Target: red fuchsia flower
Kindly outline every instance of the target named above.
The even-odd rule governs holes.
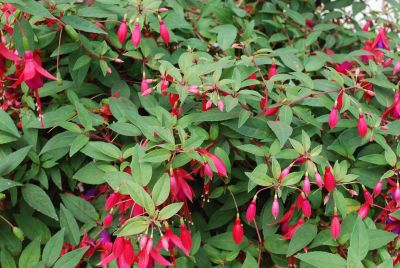
[[[364,203],[373,204],[373,198],[372,196],[364,186],[363,187],[363,194],[365,201],[366,202]]]
[[[369,212],[370,205],[369,203],[365,203],[363,204],[362,204],[358,212],[358,215],[362,218],[360,219],[364,219],[367,216]]]
[[[338,121],[339,116],[338,114],[338,110],[334,107],[333,107],[330,113],[328,120],[329,125],[332,130],[336,125]]]
[[[180,228],[181,232],[180,235],[180,239],[182,243],[183,247],[183,251],[184,251],[186,255],[189,255],[190,251],[192,248],[192,242],[191,233],[187,228],[182,219],[181,220]]]
[[[103,226],[106,228],[110,226],[111,226],[113,219],[113,214],[109,213],[110,214],[107,214],[105,218],[103,220]]]
[[[400,189],[399,184],[397,181],[395,192],[394,190],[393,197],[398,207],[400,203]]]
[[[304,218],[300,218],[297,222],[296,224],[287,227],[287,231],[283,236],[284,239],[287,240],[291,239],[297,231],[304,223]]]
[[[335,210],[331,223],[331,233],[334,240],[337,240],[340,234],[341,227],[339,218],[338,217],[338,213],[336,211],[336,207]]]
[[[275,193],[273,204],[272,202],[271,212],[275,220],[276,220],[279,214],[280,208],[279,203],[277,197],[277,196]]]
[[[218,110],[219,109],[222,113],[224,109],[224,104],[222,100],[220,99],[218,99],[217,106]]]
[[[248,223],[252,222],[254,219],[256,215],[256,200],[257,196],[254,196],[254,197],[247,209],[246,214],[246,219]]]
[[[240,244],[243,240],[244,236],[243,225],[242,227],[241,221],[239,217],[239,215],[238,214],[234,222],[234,224],[232,230],[232,236],[236,244]]]
[[[277,65],[274,63],[272,63],[270,68],[268,72],[268,76],[267,79],[269,80],[274,76],[278,74],[277,69]]]
[[[254,74],[250,74],[247,78],[249,80],[257,80],[257,76],[256,73],[252,73]],[[251,89],[255,89],[256,87],[256,85],[252,85],[248,87]]]
[[[168,87],[169,89],[169,84],[170,84],[168,80],[165,77],[161,82],[161,92],[163,96],[166,96],[168,92],[167,91]]]
[[[18,61],[19,59],[19,57],[11,51],[7,49],[5,45],[4,44],[0,42],[0,76],[2,76],[4,71],[5,63],[4,64],[4,59],[7,59],[13,61]]]
[[[159,29],[161,37],[164,42],[164,43],[168,45],[168,44],[170,40],[170,35],[168,29],[165,24],[163,20],[159,17]]]
[[[148,237],[146,235],[141,238],[139,245],[140,246],[140,250],[137,257],[138,261],[138,268],[143,268],[154,267],[154,262],[164,266],[171,266],[172,264],[159,253],[159,250],[153,248],[153,239]]]
[[[221,176],[226,177],[227,175],[226,167],[225,166],[221,159],[215,155],[209,152],[205,149],[200,149],[199,152],[200,155],[205,156],[206,156],[211,159],[212,162],[216,169],[218,175]],[[203,173],[209,177],[212,178],[213,172],[208,162],[203,165]]]
[[[135,22],[134,28],[131,35],[131,41],[134,47],[137,49],[140,43],[141,39],[141,33],[140,24],[137,18],[136,24]]]
[[[179,102],[180,98],[179,94],[175,94],[171,92],[169,95],[169,101],[172,108],[171,114],[175,116],[180,116],[180,115],[182,112],[182,107],[179,106],[180,100]]]
[[[322,178],[317,169],[316,167],[315,170],[315,177],[317,186],[321,189],[323,186],[323,182]]]
[[[390,66],[392,64],[393,60],[393,58],[390,58],[386,59],[383,63],[383,67],[385,67],[385,68]]]
[[[312,18],[308,18],[310,19],[306,19],[306,25],[311,29],[313,29],[315,25],[315,24]]]
[[[127,36],[128,30],[127,25],[126,18],[125,16],[121,23],[118,29],[117,36],[119,41],[121,45],[125,42]]]
[[[362,29],[363,32],[368,32],[372,22],[372,20],[368,20],[364,25]]]
[[[311,187],[309,178],[308,173],[306,173],[305,178],[303,182],[303,192],[304,192],[307,197],[310,192],[311,188]]]
[[[202,103],[202,111],[206,111],[211,109],[212,105],[212,101],[210,100],[203,100]]]
[[[115,193],[113,193],[106,199],[105,206],[106,209],[109,210],[114,207],[119,200],[119,194],[114,192]]]
[[[293,165],[293,163],[290,164],[290,165],[281,171],[279,178],[279,180],[283,180],[290,172],[291,169]]]
[[[117,237],[115,241],[114,241],[112,253],[108,256],[100,261],[99,265],[106,267],[108,263],[115,259],[116,259],[117,265],[120,268],[128,268],[132,267],[132,266],[135,261],[135,254],[134,249],[129,238],[125,237]]]
[[[194,94],[198,94],[199,92],[199,86],[195,85],[190,85],[188,88],[188,92]]]
[[[186,253],[187,251],[185,247],[183,245],[180,238],[172,232],[172,231],[169,227],[168,223],[165,223],[165,227],[164,234],[161,238],[158,243],[157,248],[159,250],[162,248],[168,251],[174,247],[176,247],[182,250]]]
[[[308,218],[310,218],[311,214],[311,206],[309,201],[305,196],[304,197],[302,192],[302,194],[302,201],[301,208],[304,215]]]
[[[188,198],[191,202],[192,201],[194,194],[193,190],[189,184],[188,185],[187,181],[194,181],[193,177],[187,172],[182,168],[177,168],[179,169],[175,169],[171,172],[169,172],[170,180],[171,198],[175,201],[184,201]]]
[[[380,195],[382,188],[382,180],[381,178],[375,186],[373,192],[374,196],[376,197]]]
[[[354,68],[354,67],[352,63],[348,61],[345,61],[341,63],[334,63],[333,65],[336,71],[345,75],[349,76],[349,74],[350,70]]]
[[[368,128],[367,123],[364,117],[364,114],[362,113],[359,114],[358,127],[358,132],[359,134],[362,138],[365,137],[368,131]]]
[[[153,82],[153,79],[147,79],[145,75],[145,73],[143,73],[143,75],[141,83],[141,88],[142,96],[146,96],[153,92],[153,90],[150,86],[149,88],[149,84]]]
[[[390,47],[387,38],[387,34],[384,28],[380,28],[377,35],[372,44],[373,49],[374,48],[378,48],[383,49],[390,50]]]
[[[397,62],[394,67],[393,70],[393,74],[397,74],[400,70],[400,61],[397,61]]]
[[[325,169],[324,179],[324,183],[325,189],[329,192],[330,192],[335,188],[336,182],[336,181],[331,171],[331,170],[330,166],[326,166]]]

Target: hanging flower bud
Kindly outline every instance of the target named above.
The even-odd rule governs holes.
[[[334,107],[333,107],[330,113],[328,121],[330,128],[333,129],[336,125],[337,124],[339,115],[338,114],[338,110]]]
[[[282,169],[281,173],[279,177],[279,180],[283,180],[290,172],[292,165],[292,164],[290,165],[283,170]]]
[[[161,37],[164,42],[168,45],[170,39],[170,35],[168,29],[165,24],[163,20],[159,17],[159,28]]]
[[[309,177],[308,174],[308,172],[306,172],[305,178],[303,182],[303,191],[307,197],[310,192],[310,187],[311,189]]]
[[[383,63],[383,67],[388,67],[392,64],[393,60],[393,58],[390,58],[386,59]]]
[[[274,219],[278,219],[276,218],[278,217],[280,208],[279,203],[277,197],[277,196],[275,193],[273,204],[272,202],[272,206],[271,211],[274,218]]]
[[[325,168],[324,181],[324,185],[327,191],[330,192],[331,192],[335,187],[336,182],[334,177],[331,171],[331,170],[330,166],[326,166]]]
[[[134,29],[132,32],[131,37],[131,41],[134,47],[137,49],[140,43],[141,39],[141,32],[139,20],[137,19],[135,24]]]
[[[400,70],[400,61],[398,61],[395,65],[393,69],[393,74],[397,74]]]
[[[103,221],[103,225],[104,227],[108,227],[111,226],[113,220],[113,216],[110,212],[109,214],[107,214]]]
[[[145,248],[149,239],[148,235],[144,234],[141,238],[139,242],[139,247],[141,250]]]
[[[303,192],[302,195],[302,201],[301,208],[304,215],[308,218],[310,218],[311,214],[311,206],[309,201],[305,196]]]
[[[371,204],[373,204],[373,198],[366,188],[362,185],[363,191],[363,195],[366,203]]]
[[[186,226],[181,218],[181,223],[180,227],[181,231],[180,236],[181,241],[184,248],[184,251],[186,255],[189,255],[190,251],[192,248],[192,240],[190,232],[186,227]]]
[[[162,236],[160,239],[160,243],[164,250],[169,251],[169,245],[168,238],[166,236]]]
[[[188,88],[188,92],[192,93],[193,94],[198,94],[199,92],[199,87],[196,85],[190,85]]]
[[[317,169],[316,167],[315,170],[315,177],[317,186],[321,189],[323,186],[323,182],[322,178]]]
[[[341,90],[338,95],[335,102],[334,106],[337,110],[341,110],[343,106],[343,98],[344,92],[345,91]]]
[[[358,132],[361,137],[365,137],[367,133],[368,129],[368,127],[365,119],[363,114],[361,112],[359,116],[358,127]]]
[[[400,191],[399,182],[397,182],[395,191],[394,192],[393,197],[397,205],[399,205],[400,203]]]
[[[126,18],[125,16],[121,23],[118,29],[117,36],[119,41],[121,45],[125,42],[127,35],[127,30],[128,32]]]
[[[362,218],[360,219],[364,219],[367,216],[369,212],[370,204],[366,203],[365,203],[363,204],[362,204],[358,212],[358,215]]]
[[[224,109],[224,104],[222,100],[220,99],[218,99],[217,106],[218,110],[219,109],[222,113]]]
[[[210,100],[208,100],[205,105],[205,109],[207,110],[211,108],[212,104],[212,101]]]
[[[363,32],[368,32],[372,22],[372,20],[368,20],[364,25],[362,29]]]
[[[255,217],[256,215],[256,200],[257,196],[254,196],[254,197],[247,209],[246,214],[246,219],[249,224]]]
[[[338,217],[338,213],[336,211],[336,207],[335,210],[331,223],[331,233],[334,240],[337,240],[340,234],[341,227],[340,222]]]
[[[159,7],[158,12],[161,13],[168,11],[168,9],[166,8],[160,8]]]
[[[237,216],[234,222],[234,225],[232,231],[232,236],[236,244],[240,244],[243,241],[244,235],[243,229],[240,218],[238,213]]]
[[[15,237],[19,239],[21,241],[23,241],[25,237],[24,238],[24,234],[23,231],[19,228],[15,226],[12,229],[12,231]]]
[[[150,86],[149,88],[149,84],[153,82],[153,80],[152,79],[148,79],[145,77],[145,73],[143,73],[143,75],[141,83],[141,88],[142,96],[146,96],[150,94],[150,92],[151,94],[153,90]]]
[[[115,206],[118,201],[118,198],[117,193],[112,193],[107,199],[105,203],[105,208],[108,210]]]
[[[270,68],[268,72],[268,77],[267,79],[269,80],[274,76],[278,74],[277,69],[277,65],[274,63],[272,63]]]
[[[376,197],[380,195],[382,188],[382,180],[381,178],[375,186],[373,192],[374,196]]]

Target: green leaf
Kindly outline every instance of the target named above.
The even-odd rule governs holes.
[[[291,9],[287,9],[289,10],[286,10],[286,14],[293,20],[297,23],[301,25],[305,26],[305,16]]]
[[[28,245],[26,247],[21,254],[19,259],[19,263],[18,267],[21,268],[33,268],[39,261],[41,249],[40,248],[40,239],[36,239],[33,241]]]
[[[296,255],[296,258],[306,263],[314,266],[318,268],[346,268],[346,260],[342,258],[342,257],[338,255],[320,251],[316,251],[312,252],[301,254]]]
[[[288,174],[288,175],[284,177],[282,181],[282,185],[283,185],[287,186],[296,184],[300,181],[304,174],[304,172],[302,171],[298,172],[292,172]]]
[[[89,141],[89,137],[85,135],[79,135],[73,140],[70,146],[70,150],[69,155],[71,157],[75,154],[86,145]]]
[[[360,262],[364,259],[368,252],[369,248],[369,239],[368,232],[362,219],[358,216],[354,225],[353,231],[352,231],[350,239],[349,253],[352,256],[356,257]],[[350,257],[348,260],[352,261]]]
[[[76,219],[84,223],[86,223],[93,224],[98,218],[98,214],[96,210],[91,203],[77,196],[70,194],[62,194],[61,197],[62,201],[67,209],[71,212]]]
[[[152,198],[156,206],[157,206],[163,203],[168,197],[170,193],[170,180],[169,175],[166,173],[159,178],[153,188],[152,194]]]
[[[247,252],[245,261],[243,263],[241,267],[244,268],[252,268],[259,267],[258,263],[257,262],[253,256],[248,252]]]
[[[177,213],[178,213],[181,208],[182,208],[183,204],[184,203],[174,203],[169,205],[168,205],[161,210],[158,215],[158,218],[160,221],[169,219]]]
[[[122,158],[122,154],[120,150],[114,145],[109,143],[103,142],[96,141],[92,142],[89,142],[86,146],[81,149],[81,152],[92,158],[99,160],[106,161],[114,161],[119,159]]]
[[[46,266],[51,267],[56,261],[59,257],[63,246],[64,238],[64,229],[62,229],[54,235],[50,239],[46,244],[43,250],[42,259],[46,264]]]
[[[91,184],[96,185],[104,183],[104,178],[103,180],[104,172],[99,168],[99,164],[95,162],[91,162],[84,166],[75,173],[72,178],[79,181],[87,184]]]
[[[369,231],[368,229],[369,245],[369,251],[377,249],[383,247],[387,245],[397,237],[397,234],[390,232],[379,230],[370,229]]]
[[[66,238],[71,245],[75,246],[79,244],[80,240],[80,232],[79,227],[72,213],[61,204],[60,207],[60,226],[65,229],[65,234]]]
[[[129,194],[134,201],[145,209],[147,213],[151,215],[154,214],[155,209],[155,205],[149,194],[144,190],[144,188],[135,182],[131,181],[133,182],[126,184]]]
[[[32,146],[27,146],[12,153],[0,159],[0,176],[6,175],[18,167],[25,158],[29,151],[31,147]]]
[[[62,256],[55,264],[53,268],[71,268],[76,266],[80,261],[85,253],[89,248],[89,246],[85,246],[87,247],[79,248],[77,249],[69,252]]]
[[[21,186],[22,185],[21,183],[6,179],[0,178],[0,192],[2,192],[6,190],[17,186]]]
[[[22,194],[24,198],[28,205],[45,215],[46,215],[56,220],[58,220],[57,213],[56,215],[55,209],[51,200],[44,190],[38,186],[31,184],[26,184],[22,189]]]
[[[147,230],[148,226],[149,226],[150,222],[148,218],[143,216],[138,216],[130,219],[125,222],[124,225],[115,233],[119,236],[129,236],[136,235],[142,233]]]
[[[291,256],[295,253],[303,248],[307,245],[316,237],[317,233],[317,228],[315,225],[308,223],[304,223],[296,232],[291,240],[289,244],[288,250],[286,255],[287,257]]]
[[[20,136],[20,135],[14,123],[14,122],[8,114],[1,109],[0,110],[0,130],[7,133],[16,138],[19,138]]]
[[[78,30],[79,30],[91,33],[108,34],[103,30],[101,29],[96,25],[85,19],[79,17],[75,15],[70,15],[72,16],[63,16],[62,19],[65,23],[69,25]]]
[[[87,110],[80,102],[76,101],[75,104],[76,110],[77,108],[78,118],[80,122],[84,127],[86,131],[92,130],[93,128],[93,126],[92,119],[90,114]]]
[[[16,265],[13,257],[6,248],[2,248],[2,249],[0,252],[0,266],[3,268],[16,268]]]
[[[268,121],[267,123],[278,139],[282,147],[286,142],[287,140],[291,135],[293,130],[287,123],[280,121]]]
[[[87,65],[91,62],[91,58],[88,56],[86,55],[82,55],[84,56],[79,57],[75,63],[73,69],[73,71],[79,70],[81,68]]]
[[[222,50],[225,50],[231,47],[235,40],[236,39],[237,31],[236,27],[231,24],[227,24],[225,25],[221,25],[216,27],[211,31],[218,33],[217,38],[217,42],[219,46]]]
[[[273,181],[273,179],[271,178],[266,174],[268,170],[268,166],[265,164],[259,164],[251,173],[249,172],[245,172],[246,176],[248,176],[250,179],[251,180],[258,185],[263,186],[268,186],[272,185]]]
[[[279,55],[284,64],[291,69],[297,72],[302,72],[304,68],[300,60],[294,54],[287,52],[283,52],[285,53],[280,53],[280,55]]]
[[[154,163],[160,163],[164,161],[169,159],[171,155],[171,153],[169,150],[163,149],[158,149],[151,151],[145,155],[144,159],[143,160],[147,162]]]

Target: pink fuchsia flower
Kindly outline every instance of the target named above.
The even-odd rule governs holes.
[[[143,73],[143,75],[141,83],[141,88],[142,96],[146,96],[153,92],[153,90],[150,86],[149,88],[149,84],[153,82],[153,79],[147,79],[145,75],[145,73]]]
[[[270,68],[268,72],[268,76],[267,79],[269,80],[274,76],[278,74],[277,69],[277,65],[274,63],[272,63]]]
[[[163,236],[160,239],[158,243],[157,248],[159,251],[162,247],[163,248],[167,251],[168,251],[174,247],[174,246],[184,251],[185,252],[187,251],[185,247],[183,245],[180,238],[172,232],[173,231],[169,228],[168,223],[165,223],[166,226],[164,232],[165,232]]]
[[[336,125],[338,121],[339,115],[338,111],[334,106],[331,111],[328,119],[328,123],[331,129],[333,129]]]
[[[335,210],[331,223],[331,233],[334,240],[337,240],[340,234],[341,228],[340,221],[338,217],[338,214],[335,208]]]
[[[253,200],[250,203],[250,204],[247,209],[246,214],[246,219],[248,223],[249,223],[254,220],[254,219],[256,215],[256,200],[257,196],[254,196]]]
[[[113,219],[113,214],[110,213],[109,212],[103,220],[103,225],[104,227],[108,227],[111,226]]]
[[[367,21],[364,25],[362,29],[363,32],[368,32],[372,22],[372,20],[367,20]]]
[[[182,243],[183,247],[183,251],[184,251],[186,255],[189,255],[190,251],[192,248],[192,240],[190,231],[187,229],[182,219],[181,220],[180,228],[181,232],[180,235],[180,239]]]
[[[220,99],[218,99],[217,106],[218,110],[219,109],[222,113],[224,109],[224,104],[222,100]]]
[[[400,70],[400,61],[397,61],[397,62],[394,67],[393,70],[393,74],[397,74]]]
[[[302,201],[301,208],[304,215],[308,218],[310,218],[311,214],[311,206],[309,201],[304,195],[303,197],[304,193],[302,193]]]
[[[117,237],[115,241],[114,242],[112,252],[111,254],[100,261],[99,265],[103,266],[107,266],[109,262],[110,262],[115,259],[116,259],[117,265],[119,268],[128,268],[132,267],[132,266],[135,261],[135,254],[134,249],[129,238],[125,237]]]
[[[212,162],[216,170],[218,175],[221,176],[226,177],[227,175],[227,171],[225,166],[221,159],[215,155],[209,152],[205,149],[200,149],[199,151],[200,155],[203,155],[209,157]],[[211,167],[208,162],[203,165],[204,170],[204,174],[211,178],[212,178],[212,172],[213,174]]]
[[[188,88],[188,92],[194,94],[198,94],[199,92],[199,86],[195,85],[190,85]]]
[[[336,182],[336,181],[331,171],[331,170],[330,166],[326,166],[325,169],[324,179],[324,183],[325,189],[329,192],[330,192],[335,188]]]
[[[240,244],[243,240],[244,236],[244,233],[240,218],[239,219],[239,215],[238,214],[234,222],[234,224],[232,230],[232,236],[236,244]]]
[[[300,218],[297,222],[296,224],[287,227],[287,231],[283,236],[285,240],[288,240],[292,238],[293,236],[297,231],[304,223],[304,218]]]
[[[184,201],[188,198],[191,202],[192,201],[194,194],[193,190],[189,184],[188,185],[187,181],[192,181],[194,180],[192,176],[182,168],[178,168],[173,170],[171,174],[171,172],[169,172],[170,180],[171,198],[175,201]]]
[[[138,268],[143,268],[154,267],[154,262],[155,262],[163,266],[171,266],[172,264],[160,254],[158,249],[153,248],[153,239],[148,237],[146,237],[148,238],[140,242],[140,250],[137,257],[138,261]],[[130,268],[131,266],[127,267],[125,268]]]
[[[363,194],[365,201],[365,203],[372,204],[373,204],[373,198],[372,196],[364,186],[362,186],[363,188]]]
[[[137,49],[140,44],[141,38],[141,32],[139,20],[137,18],[137,22],[136,20],[135,25],[131,35],[131,41],[134,47]]]
[[[290,165],[281,171],[279,178],[279,180],[283,180],[290,172],[291,168],[292,168],[293,164],[290,164]]]
[[[397,205],[399,205],[400,203],[400,189],[398,181],[396,184],[396,188],[393,194],[393,197]]]
[[[363,204],[362,204],[358,212],[358,215],[362,218],[360,219],[364,219],[367,216],[369,212],[370,205],[369,203],[365,203]]]
[[[277,197],[277,196],[275,193],[273,204],[272,202],[271,212],[275,220],[276,220],[279,214],[280,208],[279,203]]]
[[[304,192],[307,197],[310,192],[311,188],[311,187],[309,178],[308,173],[306,173],[305,178],[303,182],[303,192]]]
[[[169,31],[165,24],[163,20],[159,17],[159,27],[160,35],[165,44],[167,44],[167,46],[170,40],[170,36]]]
[[[368,131],[368,128],[367,123],[364,117],[364,114],[362,113],[359,114],[358,127],[358,132],[359,134],[362,138],[365,137]]]
[[[317,169],[316,167],[315,170],[315,177],[317,186],[321,189],[323,186],[323,182],[322,178]]]
[[[374,48],[378,48],[383,49],[390,50],[390,47],[387,38],[387,34],[384,28],[380,28],[377,35],[372,44],[373,49]]]
[[[119,41],[121,45],[125,42],[127,35],[128,31],[127,24],[125,16],[121,23],[118,29],[117,36]]]
[[[11,51],[7,49],[5,45],[1,42],[0,43],[0,61],[4,60],[4,58],[13,61],[18,61],[20,58],[15,54]]]
[[[382,190],[382,179],[380,179],[377,184],[376,184],[374,188],[373,193],[375,197],[379,196]]]

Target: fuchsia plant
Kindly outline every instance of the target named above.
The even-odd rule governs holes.
[[[0,267],[103,267],[107,268],[194,267],[396,267],[400,265],[400,144],[400,102],[399,5],[394,1],[385,1],[384,12],[370,12],[363,1],[206,1],[200,4],[192,1],[104,1],[86,0],[73,3],[62,1],[15,1],[0,4],[0,189]]]

